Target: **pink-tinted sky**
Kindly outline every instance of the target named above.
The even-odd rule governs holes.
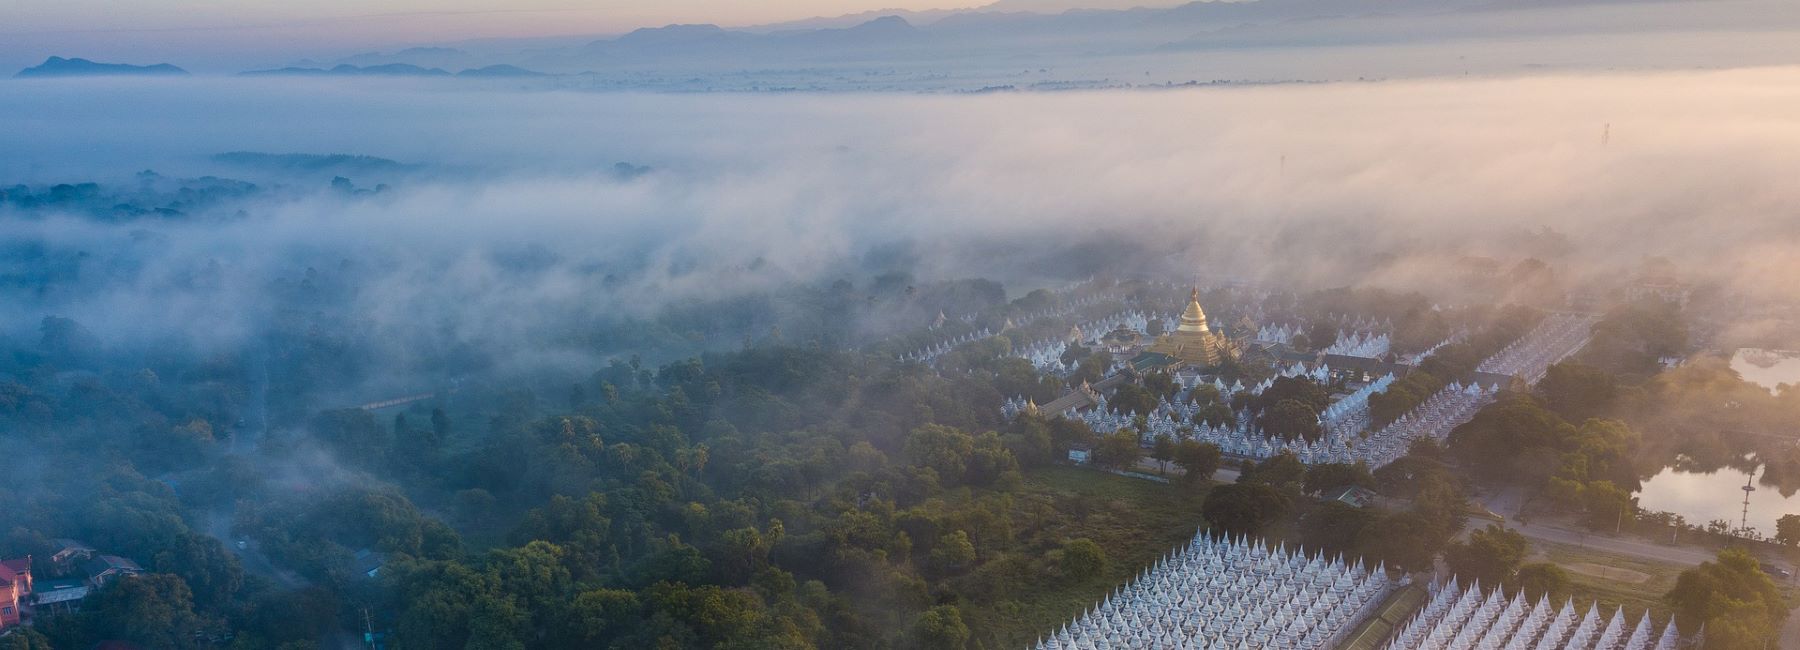
[[[309,2],[262,0],[9,0],[1,33],[160,31],[274,32],[297,37],[312,35],[324,40],[376,28],[395,40],[435,40],[490,36],[545,35],[606,32],[673,23],[756,24],[825,15],[837,15],[889,8],[918,9],[951,8],[981,4],[983,0],[313,0]]]
[[[172,61],[197,69],[240,69],[245,66],[272,65],[303,57],[332,57],[361,52],[489,38],[604,35],[675,23],[705,23],[740,26],[885,9],[941,9],[983,4],[989,0],[312,0],[304,2],[285,0],[0,0],[0,68],[19,68],[55,55],[133,62]],[[1064,4],[1070,0],[1042,0],[1048,4]],[[1095,0],[1102,4],[1122,0]]]

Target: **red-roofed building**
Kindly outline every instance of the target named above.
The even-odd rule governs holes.
[[[29,601],[33,588],[31,573],[31,558],[28,556],[23,558],[0,560],[0,630],[20,624],[23,614],[22,605]]]

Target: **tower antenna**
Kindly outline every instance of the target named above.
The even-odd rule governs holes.
[[[1749,529],[1747,523],[1747,517],[1751,493],[1757,489],[1752,485],[1754,478],[1754,472],[1746,479],[1746,485],[1741,488],[1744,492],[1743,511],[1742,510],[1740,529],[1742,534],[1747,535]]]

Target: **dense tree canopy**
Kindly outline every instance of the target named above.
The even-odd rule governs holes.
[[[1290,511],[1292,504],[1290,498],[1269,485],[1257,483],[1239,483],[1217,487],[1207,494],[1203,512],[1208,522],[1218,529],[1233,535],[1255,535],[1270,523],[1283,517]]]
[[[1717,560],[1683,572],[1665,599],[1675,609],[1681,625],[1687,629],[1698,629],[1704,624],[1707,636],[1707,647],[1728,650],[1748,650],[1764,647],[1776,637],[1789,610],[1771,579],[1761,571],[1757,560],[1741,549],[1728,549],[1719,553]]]
[[[1453,542],[1444,551],[1444,563],[1461,578],[1478,579],[1487,584],[1513,583],[1529,549],[1529,544],[1523,535],[1515,531],[1505,529],[1496,524],[1470,533],[1466,541]]]

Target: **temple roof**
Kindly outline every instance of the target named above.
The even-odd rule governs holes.
[[[1206,316],[1198,300],[1198,289],[1194,288],[1191,294],[1190,302],[1181,317],[1177,331],[1184,332],[1208,332]]]

